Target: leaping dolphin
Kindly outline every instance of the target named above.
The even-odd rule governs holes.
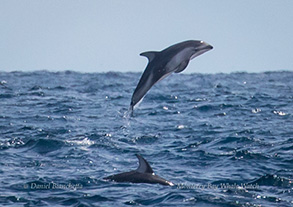
[[[187,66],[190,60],[214,48],[203,41],[195,40],[189,40],[171,46],[161,51],[154,51],[144,52],[139,55],[147,57],[149,61],[147,66],[144,72],[141,77],[139,82],[132,96],[130,106],[131,114],[134,107],[137,103],[141,101],[148,91],[154,84],[163,79],[169,75],[173,72],[178,73],[182,72]]]
[[[149,164],[141,155],[137,154],[136,155],[139,161],[139,165],[137,169],[127,172],[117,174],[113,175],[103,178],[105,180],[110,180],[118,182],[122,182],[141,183],[146,183],[157,184],[173,186],[175,185],[173,183],[162,178],[155,174]]]

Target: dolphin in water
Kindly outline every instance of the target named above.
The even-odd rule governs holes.
[[[173,186],[175,185],[173,183],[162,178],[155,174],[149,164],[141,155],[137,154],[136,155],[139,161],[139,165],[137,169],[127,172],[117,174],[113,175],[103,178],[105,180],[110,180],[118,182],[122,182],[141,183],[146,183],[157,184]]]
[[[183,71],[187,66],[190,60],[214,48],[203,41],[195,40],[189,40],[171,46],[161,51],[154,51],[144,52],[139,55],[148,57],[148,64],[144,72],[141,77],[139,82],[132,96],[130,106],[130,111],[132,115],[134,106],[141,101],[148,91],[154,84],[163,79],[169,75],[174,72],[179,73]]]

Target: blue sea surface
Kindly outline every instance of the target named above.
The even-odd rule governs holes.
[[[135,110],[132,117],[128,116],[128,110],[132,94],[140,77],[141,73],[89,73],[36,71],[38,72],[0,72],[0,206],[190,206],[203,206],[207,207],[230,206],[293,206],[293,72],[238,73],[224,74],[174,74],[154,86]],[[141,154],[150,164],[156,174],[174,183],[176,186],[164,186],[157,184],[148,184],[118,183],[102,179],[107,176],[136,169],[138,165],[136,153]]]

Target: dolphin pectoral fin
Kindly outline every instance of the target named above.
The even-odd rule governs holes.
[[[142,155],[137,154],[136,155],[139,161],[139,165],[136,171],[142,173],[149,173],[153,174],[154,173],[148,162],[141,156]]]
[[[148,59],[150,63],[156,56],[156,55],[160,53],[161,52],[153,51],[147,51],[149,52],[144,52],[140,54],[140,56],[144,56],[148,58]]]
[[[183,71],[188,65],[189,64],[189,60],[187,60],[183,62],[176,68],[175,73],[179,73]]]

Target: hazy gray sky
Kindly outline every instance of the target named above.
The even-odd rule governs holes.
[[[293,0],[287,0],[151,0],[145,1],[131,0],[5,0],[0,0],[0,21],[1,25],[0,40],[0,71],[8,71],[19,70],[26,71],[47,69],[52,71],[63,70],[73,70],[83,72],[129,71],[142,72],[147,64],[147,59],[138,55],[142,52],[152,50],[161,50],[175,43],[190,39],[203,40],[214,46],[214,49],[192,60],[189,66],[184,72],[189,73],[197,72],[204,73],[229,72],[243,71],[254,72],[284,70],[293,70]]]

